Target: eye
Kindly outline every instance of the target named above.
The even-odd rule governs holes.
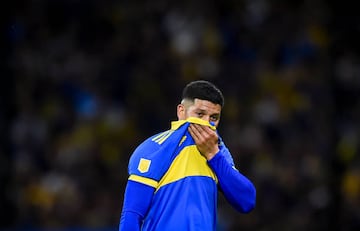
[[[210,116],[210,120],[214,122],[218,121],[219,120],[219,116],[213,115],[214,116]]]
[[[200,118],[204,116],[204,113],[200,112],[197,113],[197,114],[199,118]]]

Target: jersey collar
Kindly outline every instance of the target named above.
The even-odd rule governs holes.
[[[188,122],[189,123],[193,123],[206,126],[209,126],[211,129],[216,130],[216,128],[215,126],[210,124],[208,121],[200,119],[201,118],[192,117],[190,117],[185,120],[180,120],[171,122],[171,130],[176,130],[184,124]]]

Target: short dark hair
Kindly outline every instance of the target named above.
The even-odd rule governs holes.
[[[198,81],[193,81],[187,84],[183,90],[182,97],[182,99],[187,99],[193,101],[197,98],[197,99],[206,100],[211,102],[215,104],[219,104],[222,108],[224,105],[224,98],[222,92],[212,83],[208,81],[204,80],[196,80]]]

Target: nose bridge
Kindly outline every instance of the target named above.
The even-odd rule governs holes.
[[[210,122],[210,115],[206,114],[207,115],[204,115],[202,119],[207,121]]]

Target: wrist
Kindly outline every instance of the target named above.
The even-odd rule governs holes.
[[[205,158],[208,160],[206,161],[209,161],[216,156],[219,151],[219,148],[218,148],[212,152],[207,154],[206,156],[205,154]]]

